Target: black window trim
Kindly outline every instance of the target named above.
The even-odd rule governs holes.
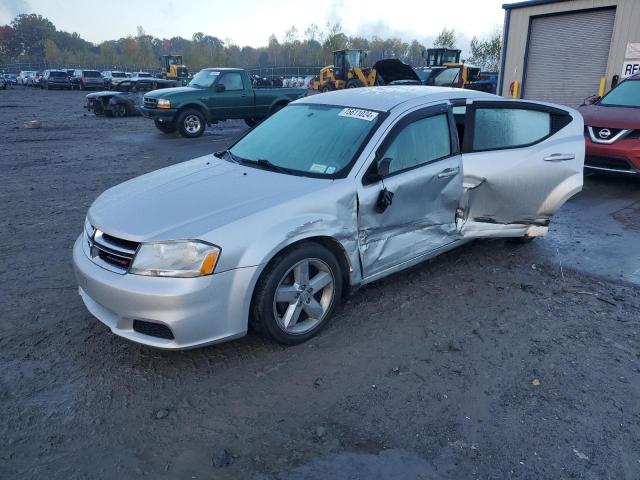
[[[403,174],[409,171],[424,167],[443,160],[456,156],[460,154],[460,147],[455,123],[450,102],[440,104],[420,109],[409,113],[392,125],[389,131],[380,144],[376,149],[374,158],[364,171],[366,171],[362,178],[362,185],[371,185],[379,182],[367,182],[367,174],[372,167],[382,156],[391,143],[396,139],[399,134],[407,126],[418,121],[438,115],[445,114],[448,122],[450,138],[450,154],[445,156],[430,160],[389,174],[384,178],[390,178],[396,175]]]
[[[572,122],[572,117],[568,111],[558,108],[546,105],[523,101],[478,100],[472,100],[472,103],[466,105],[465,131],[462,149],[463,154],[477,153],[491,151],[525,148],[538,144],[550,138]],[[482,149],[474,149],[473,145],[475,133],[475,116],[477,108],[494,109],[512,109],[537,111],[549,113],[551,125],[549,134],[539,139],[529,143],[512,146],[508,146]]]

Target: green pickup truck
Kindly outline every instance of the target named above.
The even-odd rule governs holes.
[[[253,89],[249,76],[245,70],[233,68],[206,68],[197,73],[186,87],[172,88],[152,91],[144,95],[141,113],[146,117],[153,119],[156,127],[164,133],[172,133],[178,130],[183,137],[192,138],[202,136],[207,125],[230,119],[244,119],[248,126],[252,126],[285,106],[290,102],[306,95],[309,90],[302,88],[263,88]]]

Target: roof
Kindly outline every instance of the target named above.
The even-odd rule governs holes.
[[[403,103],[417,100],[423,103],[435,102],[452,98],[495,97],[494,95],[476,91],[444,87],[420,86],[382,86],[378,87],[367,87],[351,89],[344,89],[331,92],[303,97],[295,103],[320,104],[367,109],[387,112]]]
[[[502,5],[502,8],[506,10],[510,10],[514,9],[531,7],[535,6],[542,5],[557,3],[569,1],[570,0],[527,0],[525,1],[521,1],[513,3],[505,4]]]

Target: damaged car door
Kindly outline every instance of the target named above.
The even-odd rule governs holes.
[[[408,263],[457,240],[455,217],[462,192],[461,158],[452,115],[448,103],[411,112],[398,120],[377,148],[358,187],[358,215],[359,245],[363,276],[368,278],[389,273],[390,269],[406,267]]]
[[[573,109],[532,102],[513,100],[475,100],[453,108],[463,110],[456,118],[463,145],[464,192],[458,222],[459,229],[463,237],[534,237],[546,234],[550,218],[567,200],[581,190],[583,182],[583,169],[585,145],[583,135],[583,121],[581,115]]]

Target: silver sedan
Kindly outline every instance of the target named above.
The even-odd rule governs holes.
[[[245,335],[249,326],[280,343],[295,344],[314,336],[327,323],[344,295],[353,289],[423,261],[478,237],[518,237],[529,240],[547,233],[550,218],[565,201],[581,190],[584,158],[583,122],[581,115],[571,108],[527,101],[516,101],[478,92],[447,88],[394,86],[343,90],[298,100],[263,122],[226,150],[143,175],[107,190],[90,206],[83,231],[74,245],[73,258],[81,296],[89,311],[119,336],[158,348],[183,349],[229,340]]]

